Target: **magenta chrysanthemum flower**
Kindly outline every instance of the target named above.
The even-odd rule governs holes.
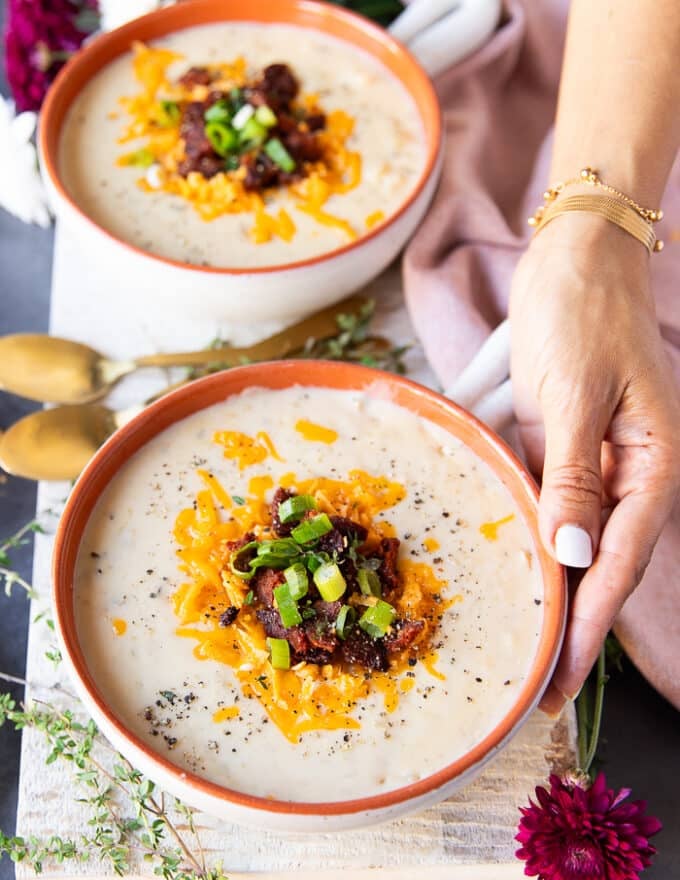
[[[9,0],[5,41],[7,78],[19,111],[39,109],[48,87],[69,55],[78,49],[87,35],[87,30],[79,27],[79,16],[84,7],[95,8],[91,0],[84,3],[73,0]]]
[[[536,787],[537,804],[530,800],[530,807],[520,808],[522,816],[516,838],[521,844],[516,856],[525,861],[525,876],[536,876],[541,880],[637,880],[641,871],[650,864],[656,850],[648,840],[663,827],[658,819],[645,815],[646,804],[643,800],[624,803],[630,795],[630,789],[622,789],[617,793],[607,787],[605,776],[601,772],[589,788],[573,780],[566,781],[555,775],[550,775],[550,792],[543,787]]]

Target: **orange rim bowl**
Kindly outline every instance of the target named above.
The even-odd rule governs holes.
[[[359,15],[329,4],[307,0],[216,0],[183,0],[183,2],[157,10],[97,37],[74,56],[59,73],[49,90],[41,112],[38,143],[42,166],[57,194],[82,220],[108,238],[137,254],[167,265],[207,274],[220,275],[262,274],[311,266],[352,251],[386,232],[416,201],[433,175],[437,173],[442,133],[441,113],[433,85],[427,75],[406,48],[381,28]],[[419,111],[426,142],[426,158],[418,180],[400,207],[385,221],[352,242],[308,259],[261,267],[233,268],[200,266],[155,255],[117,237],[91,219],[70,196],[61,179],[58,168],[59,137],[69,108],[86,83],[111,61],[128,51],[134,40],[148,42],[189,27],[226,21],[287,24],[320,31],[363,49],[392,73],[411,96]]]
[[[78,480],[68,500],[57,531],[53,561],[53,597],[56,621],[66,659],[87,702],[117,736],[143,755],[162,775],[207,797],[259,811],[261,815],[274,813],[304,816],[337,816],[404,808],[409,802],[436,791],[473,771],[500,748],[528,717],[549,681],[561,647],[566,615],[566,584],[564,570],[544,549],[537,530],[537,486],[518,458],[507,445],[476,418],[442,396],[407,379],[365,367],[338,362],[310,361],[288,361],[256,364],[232,369],[200,379],[161,398],[114,434],[95,455]],[[178,767],[147,746],[115,716],[90,675],[77,635],[74,608],[74,572],[79,546],[91,512],[105,488],[128,459],[147,442],[175,422],[249,388],[283,389],[296,385],[366,392],[378,382],[382,395],[387,389],[393,402],[449,431],[486,463],[510,492],[532,537],[544,581],[543,623],[533,665],[511,709],[484,739],[457,760],[419,781],[378,795],[325,803],[291,802],[259,797],[218,785]]]

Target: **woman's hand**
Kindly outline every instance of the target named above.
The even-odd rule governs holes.
[[[510,303],[513,393],[522,442],[532,471],[543,476],[539,513],[541,538],[550,553],[562,563],[587,570],[572,599],[566,640],[552,684],[540,705],[551,715],[579,691],[619,610],[640,581],[680,490],[680,407],[675,382],[662,345],[649,286],[647,253],[643,246],[613,224],[593,215],[573,214],[557,217],[537,235],[515,272]]]

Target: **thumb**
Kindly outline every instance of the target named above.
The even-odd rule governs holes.
[[[604,419],[602,412],[596,414],[586,406],[579,407],[577,416],[573,416],[574,409],[555,406],[544,407],[545,440],[546,444],[542,486],[539,507],[539,524],[542,540],[549,552],[563,565],[579,568],[587,568],[592,564],[593,555],[599,539],[602,501],[601,449],[608,419]]]

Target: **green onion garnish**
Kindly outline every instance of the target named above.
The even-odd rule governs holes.
[[[297,543],[293,540],[284,538],[261,542],[258,547],[258,555],[271,554],[281,556],[287,555],[296,556],[300,554],[301,550]]]
[[[283,625],[287,628],[295,626],[301,623],[302,619],[288,584],[285,583],[274,589],[274,597]]]
[[[365,568],[360,568],[357,574],[357,578],[362,595],[381,597],[382,593],[380,580],[375,571]]]
[[[396,610],[389,604],[381,600],[366,610],[359,620],[359,626],[370,636],[375,639],[384,637],[389,629],[396,616]]]
[[[270,138],[267,142],[264,147],[265,152],[273,162],[285,172],[291,172],[296,168],[296,163],[281,141],[277,138]]]
[[[308,576],[305,567],[300,563],[296,563],[284,570],[284,576],[289,587],[292,598],[297,601],[305,596],[308,591]]]
[[[270,651],[272,667],[276,669],[290,669],[290,646],[286,639],[274,638],[269,637],[265,640]]]
[[[229,562],[229,566],[232,572],[244,580],[250,580],[253,576],[254,570],[250,568],[251,563],[259,545],[258,541],[251,541],[231,554]]]
[[[263,143],[267,135],[267,129],[256,120],[254,116],[251,116],[242,127],[239,134],[239,140],[242,147],[245,145],[252,146],[258,146]]]
[[[256,109],[254,117],[258,123],[267,128],[270,128],[276,125],[278,120],[276,116],[269,106],[265,105],[261,105]]]
[[[205,127],[205,133],[213,148],[218,155],[225,157],[230,152],[235,149],[238,143],[238,137],[235,131],[225,124],[220,122],[210,122]]]
[[[322,552],[310,552],[305,554],[304,558],[304,562],[307,568],[312,574],[322,565],[331,561],[329,554]]]
[[[322,513],[314,517],[306,520],[301,523],[291,531],[291,535],[298,544],[306,544],[318,539],[332,530],[333,526],[327,514]]]
[[[226,156],[225,163],[225,169],[228,171],[232,171],[237,170],[240,166],[240,161],[239,157],[234,155]]]
[[[158,122],[164,127],[171,127],[176,125],[179,123],[181,116],[181,108],[177,102],[170,100],[160,100],[161,117]]]
[[[232,114],[230,104],[227,100],[221,99],[210,106],[204,113],[204,120],[207,122],[219,122],[226,123],[230,122]]]
[[[306,495],[298,495],[287,499],[279,505],[279,519],[283,524],[299,520],[306,511],[316,509],[316,501],[312,496]]]
[[[344,640],[352,627],[356,619],[356,610],[351,606],[347,605],[343,605],[337,617],[335,625],[336,631],[339,637]]]
[[[154,155],[148,148],[142,148],[125,157],[124,161],[126,165],[134,166],[143,168],[147,168],[154,164],[156,160]]]
[[[245,104],[245,94],[243,89],[234,86],[229,93],[229,98],[233,111],[235,112]]]
[[[313,574],[314,581],[323,599],[329,602],[333,602],[339,599],[345,592],[347,585],[338,565],[332,562],[322,564]]]

